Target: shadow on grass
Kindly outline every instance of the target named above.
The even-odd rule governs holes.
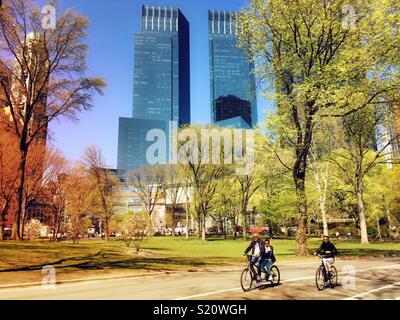
[[[163,251],[167,252],[169,251],[173,251],[173,249],[162,247],[151,247],[143,246],[143,249],[147,250],[156,251]]]
[[[340,250],[340,254],[339,257],[342,256],[371,257],[375,256],[388,257],[400,257],[400,250],[384,250],[369,248],[356,248],[354,249],[344,249]]]
[[[85,270],[93,270],[116,269],[128,269],[135,270],[139,269],[144,270],[154,270],[158,269],[167,270],[176,269],[176,266],[187,266],[189,270],[189,268],[194,268],[202,266],[209,265],[208,263],[198,260],[200,259],[192,258],[173,257],[165,258],[140,257],[133,257],[135,258],[126,259],[118,261],[88,261],[81,263],[73,265],[69,265],[68,268],[80,269]]]
[[[78,261],[87,260],[92,260],[102,255],[101,251],[94,254],[86,256],[64,258],[59,260],[43,264],[34,265],[15,268],[4,269],[0,270],[0,272],[21,271],[38,270],[42,269],[44,265],[52,265],[56,267],[61,264],[68,262]]]
[[[182,269],[195,272],[197,268],[203,266],[220,266],[226,264],[238,262],[234,259],[229,258],[207,257],[162,257],[136,256],[128,257],[116,253],[104,251],[100,251],[94,254],[76,257],[65,258],[55,261],[42,264],[0,270],[0,272],[9,272],[28,271],[41,270],[44,265],[51,265],[58,269],[81,270],[140,270],[171,270]]]

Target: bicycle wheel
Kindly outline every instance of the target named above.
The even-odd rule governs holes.
[[[253,277],[252,272],[248,269],[250,268],[246,268],[242,271],[241,276],[241,286],[243,290],[244,291],[246,292],[252,289],[253,283]]]
[[[274,286],[279,284],[280,282],[280,272],[277,266],[273,266],[271,268],[271,272],[272,280],[271,282]]]
[[[325,284],[324,273],[322,268],[318,268],[316,272],[316,277],[315,277],[317,289],[320,291],[324,289]]]
[[[337,286],[338,282],[338,278],[337,271],[335,267],[336,266],[331,266],[331,276],[329,280],[330,284],[331,287],[333,288]]]

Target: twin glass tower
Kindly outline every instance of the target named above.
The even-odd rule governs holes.
[[[119,118],[118,163],[118,170],[129,170],[147,165],[146,152],[148,148],[154,141],[146,142],[146,133],[152,129],[160,129],[164,131],[168,138],[170,121],[176,121],[179,126],[190,124],[190,55],[189,22],[179,9],[169,7],[149,6],[143,5],[141,15],[141,31],[135,34],[134,55],[133,118]],[[254,66],[249,60],[245,52],[237,47],[237,14],[233,12],[219,11],[209,11],[208,17],[209,23],[209,45],[211,109],[211,120],[213,125],[249,129],[254,127],[257,122],[257,114],[255,80],[253,72]]]
[[[211,10],[208,14],[209,51],[210,75],[211,120],[215,125],[228,126],[238,128],[251,128],[255,126],[257,122],[257,103],[254,70],[254,64],[250,62],[248,57],[243,49],[238,48],[237,43],[238,21],[236,12],[219,11]]]

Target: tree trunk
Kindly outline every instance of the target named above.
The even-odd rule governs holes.
[[[175,237],[175,205],[173,205],[172,210],[172,236]]]
[[[203,213],[202,220],[202,227],[201,238],[204,242],[206,239],[206,218],[204,214]]]
[[[377,233],[378,231],[377,238],[381,240],[382,240],[382,238],[379,220],[380,220],[378,216],[376,219],[377,227]]]
[[[223,235],[224,227],[224,221],[222,216],[219,217],[218,226],[218,234],[219,236],[222,232]]]
[[[25,231],[25,224],[27,217],[26,217],[28,210],[28,205],[23,205],[22,207],[22,211],[20,219],[21,220],[20,225],[20,234],[21,240],[24,240]]]
[[[224,216],[223,225],[223,230],[224,238],[226,241],[227,237],[227,220]]]
[[[307,221],[307,235],[310,236],[311,234],[311,219],[310,217]]]
[[[107,215],[104,220],[104,226],[105,240],[108,241],[109,241],[109,218]]]
[[[320,203],[320,208],[322,220],[323,230],[323,235],[329,235],[329,230],[328,226],[327,217],[325,206],[325,201],[324,201]]]
[[[185,188],[186,206],[186,239],[189,239],[189,201],[188,188],[188,184],[185,184]],[[193,225],[193,223],[190,224]]]
[[[235,218],[233,218],[232,223],[233,235],[233,239],[236,240],[237,236],[237,228]]]
[[[298,227],[296,235],[296,256],[308,256],[307,243],[307,237],[306,233],[307,223],[307,200],[305,190],[305,160],[304,162],[301,169],[294,173],[294,177],[296,190],[297,202],[297,212],[299,217],[298,220]]]
[[[25,176],[27,156],[27,151],[25,147],[23,142],[21,142],[20,153],[20,161],[18,169],[19,173],[18,177],[17,200],[17,211],[14,216],[12,230],[12,240],[22,240],[21,229],[21,222],[22,224],[21,218],[23,213],[24,203],[24,194]]]
[[[0,241],[3,240],[4,240],[4,230],[6,222],[6,216],[9,209],[9,202],[7,202],[1,212],[0,219]]]
[[[323,229],[323,235],[325,235],[329,236],[329,232],[327,219],[326,206],[326,197],[327,181],[327,177],[323,177],[325,178],[324,183],[324,189],[322,190],[319,180],[317,182],[317,187],[319,194],[319,200],[321,216]],[[328,172],[324,173],[327,174],[327,173]],[[319,175],[318,178],[319,179]]]
[[[329,235],[328,222],[327,223],[326,201],[326,196],[328,185],[328,167],[329,166],[325,165],[325,169],[323,173],[320,173],[317,169],[314,173],[316,183],[316,187],[319,195],[319,204],[322,222],[323,231],[322,229],[323,236],[324,235]],[[321,186],[321,179],[323,183],[323,189]]]
[[[197,236],[200,240],[201,239],[202,233],[202,222],[201,218],[202,219],[200,214],[199,213],[196,220],[197,228]]]
[[[186,239],[190,238],[189,237],[189,218],[188,205],[186,208]]]
[[[389,206],[384,196],[385,207],[386,209],[386,214],[388,222],[388,233],[390,237],[397,236],[393,234],[393,229],[390,212]]]
[[[363,185],[361,175],[359,175],[356,179],[356,188],[357,204],[359,217],[359,221],[361,237],[361,244],[364,245],[369,245],[368,235],[367,230],[366,215],[364,202],[363,195]]]
[[[247,232],[247,213],[245,208],[242,212],[243,218],[243,239],[247,241],[248,237]]]

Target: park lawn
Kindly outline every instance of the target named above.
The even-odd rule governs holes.
[[[204,262],[218,261],[219,259],[222,263],[243,261],[242,253],[249,243],[240,239],[234,240],[212,239],[205,242],[195,238],[187,240],[182,238],[154,238],[145,243],[143,248],[152,251],[157,251],[161,254],[186,257],[194,257]],[[400,242],[373,242],[368,246],[364,246],[360,245],[359,240],[332,240],[342,256],[349,256],[360,257],[375,256],[379,257],[384,256],[400,256]],[[275,254],[279,260],[286,259],[295,259],[296,245],[294,239],[272,239],[271,242],[274,248]],[[307,240],[310,253],[314,252],[322,242],[319,238],[310,238]]]
[[[52,265],[56,268],[58,280],[64,280],[80,278],[85,279],[91,278],[112,276],[135,275],[150,272],[165,272],[177,270],[193,271],[220,266],[240,265],[245,263],[242,254],[248,243],[240,239],[234,240],[211,239],[205,242],[195,238],[188,239],[176,237],[155,237],[144,241],[140,255],[133,254],[126,249],[123,242],[115,239],[107,243],[101,240],[87,240],[75,245],[69,242],[53,243],[46,241],[25,241],[21,242],[7,241],[0,241],[0,285],[12,283],[40,282],[42,278],[41,272],[43,265]],[[340,240],[334,242],[343,256],[400,256],[400,243],[373,243],[367,247],[361,246],[357,240]],[[295,240],[272,240],[278,261],[289,259],[295,259]],[[310,253],[317,248],[320,243],[320,239],[308,239]]]

